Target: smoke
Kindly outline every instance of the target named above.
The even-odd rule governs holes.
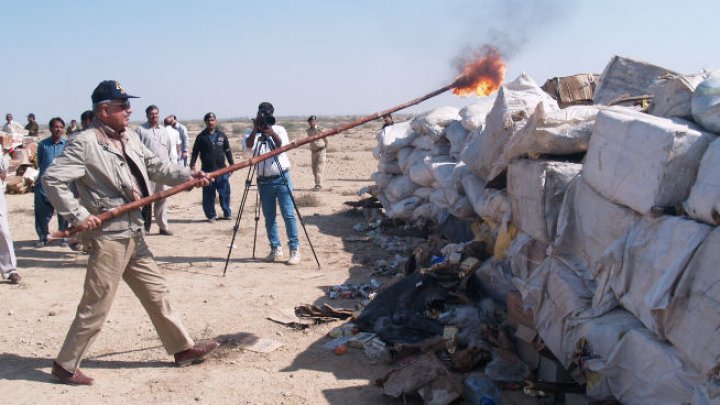
[[[471,22],[471,28],[467,38],[472,38],[461,51],[461,55],[454,62],[455,67],[462,66],[463,61],[467,59],[467,55],[471,55],[488,44],[499,50],[503,59],[510,60],[519,55],[525,47],[546,30],[561,27],[563,22],[576,6],[573,1],[555,0],[484,0],[479,3],[480,13],[475,20]]]

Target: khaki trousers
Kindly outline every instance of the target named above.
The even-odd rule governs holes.
[[[167,199],[163,199],[153,203],[153,212],[155,219],[156,224],[157,224],[160,230],[168,230]],[[169,189],[170,187],[163,185],[155,183],[154,192],[155,193]]]
[[[311,153],[311,159],[312,169],[316,186],[322,186],[322,176],[324,171],[324,167],[326,162],[326,150],[324,149],[319,151]]]
[[[173,354],[193,347],[194,343],[189,336],[178,315],[173,309],[169,301],[169,291],[166,281],[160,273],[140,231],[130,238],[118,240],[92,240],[83,294],[74,319],[61,350],[56,360],[64,369],[73,372],[78,368],[87,350],[104,325],[121,278],[126,282],[140,301],[148,314],[168,354]]]

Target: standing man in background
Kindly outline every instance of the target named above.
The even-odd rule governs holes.
[[[314,190],[318,191],[322,189],[322,177],[326,161],[326,151],[328,144],[328,140],[327,137],[322,139],[311,142],[309,145],[311,152],[311,162],[315,183]],[[313,115],[308,118],[309,128],[305,131],[309,137],[323,132],[323,130],[317,126],[317,117]]]
[[[41,181],[40,181],[45,172],[54,162],[57,156],[62,154],[66,145],[65,130],[65,123],[61,118],[57,117],[51,119],[48,125],[51,133],[50,137],[43,140],[38,144],[37,155],[37,161],[39,172],[35,188],[34,202],[35,226],[39,240],[36,246],[41,247],[48,245],[49,223],[55,213],[55,209],[48,199]],[[58,230],[65,230],[68,226],[67,222],[62,216],[58,214]],[[67,240],[60,242],[63,247],[67,246]]]
[[[226,167],[225,160],[232,166],[234,162],[227,136],[221,131],[217,129],[217,120],[214,113],[210,112],[204,116],[206,127],[196,138],[193,146],[190,165],[192,170],[196,170],[196,161],[199,154],[201,161],[201,168],[203,172],[208,173]],[[215,205],[215,193],[218,193],[223,216],[219,219],[227,220],[231,219],[229,173],[224,175],[216,177],[213,183],[203,187],[202,204],[204,213],[208,221],[213,222],[217,217]]]
[[[164,119],[164,125],[170,137],[172,147],[170,159],[174,164],[178,164],[179,159],[180,145],[181,144],[179,132],[171,126],[172,120],[169,116]]]
[[[189,139],[187,128],[177,120],[177,118],[174,114],[169,116],[172,122],[171,126],[176,129],[179,133],[180,137],[180,153],[178,163],[186,168],[188,165],[188,161]]]
[[[138,127],[136,131],[145,146],[164,162],[171,162],[171,158],[172,150],[175,146],[171,142],[170,136],[164,126],[160,125],[159,107],[151,105],[145,109],[147,122]],[[156,222],[160,229],[159,235],[173,235],[168,226],[167,209],[167,199],[162,199],[154,203],[152,209]],[[167,187],[162,184],[151,182],[151,194],[165,190]],[[146,218],[145,229],[149,233],[152,223],[151,218]]]
[[[28,131],[28,135],[31,136],[37,136],[39,131],[39,127],[36,121],[35,115],[32,113],[30,113],[27,118],[28,122],[24,129]]]
[[[89,128],[92,122],[93,118],[93,111],[89,110],[85,110],[81,115],[81,126],[82,130],[85,130]]]
[[[4,148],[0,146],[0,182],[0,274],[3,279],[7,278],[11,284],[19,284],[22,279],[17,270],[17,266],[12,237],[10,232],[8,220],[7,203],[5,196],[5,185],[4,181],[6,177],[9,166],[8,158],[6,156]]]
[[[23,126],[15,121],[13,120],[13,116],[11,113],[7,113],[6,116],[6,122],[3,126],[2,130],[7,133],[10,134],[14,134],[18,133],[23,130]]]

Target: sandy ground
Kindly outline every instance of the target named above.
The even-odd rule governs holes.
[[[300,207],[322,268],[317,267],[305,237],[301,234],[302,263],[298,266],[265,263],[252,257],[254,189],[244,215],[226,278],[222,275],[234,224],[230,221],[205,222],[201,207],[201,191],[197,189],[171,198],[169,216],[174,236],[159,236],[155,224],[147,240],[170,287],[174,303],[195,340],[211,338],[238,339],[271,339],[283,345],[270,353],[248,351],[231,344],[224,346],[204,364],[178,369],[164,350],[144,310],[126,285],[122,283],[107,321],[81,368],[97,380],[91,387],[74,387],[52,382],[50,366],[64,339],[81,295],[87,256],[56,246],[35,248],[33,194],[8,195],[10,223],[23,284],[16,286],[1,282],[0,389],[3,404],[68,403],[157,403],[340,404],[397,403],[384,398],[372,382],[387,371],[387,365],[371,365],[360,350],[353,349],[342,357],[322,348],[328,331],[341,323],[324,324],[299,332],[265,318],[283,311],[291,313],[296,305],[329,302],[324,290],[329,286],[349,282],[368,282],[374,260],[390,255],[369,242],[344,241],[345,237],[355,235],[352,226],[363,219],[349,212],[342,202],[359,198],[352,193],[370,183],[369,176],[377,166],[370,153],[380,124],[376,122],[332,137],[323,192],[309,191],[313,185],[309,150],[305,147],[290,151],[296,199],[310,193],[318,197],[318,206]],[[237,215],[246,169],[231,176],[233,216]],[[258,230],[257,257],[264,257],[269,250],[262,220]],[[291,137],[304,136],[302,120],[289,125]],[[357,300],[340,299],[330,302],[335,306],[353,308]],[[237,159],[243,159],[237,134],[230,137]],[[197,125],[192,127],[191,135],[197,133]],[[280,219],[282,240],[286,243]],[[335,124],[323,122],[327,129]]]

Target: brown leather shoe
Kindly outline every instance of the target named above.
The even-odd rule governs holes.
[[[212,339],[205,342],[197,343],[191,348],[174,354],[175,364],[181,367],[203,362],[207,356],[209,354],[215,350],[220,344],[216,341]]]
[[[53,362],[52,373],[53,377],[60,382],[71,385],[93,385],[94,379],[82,373],[79,369],[72,373],[66,370],[60,366],[57,362]]]

